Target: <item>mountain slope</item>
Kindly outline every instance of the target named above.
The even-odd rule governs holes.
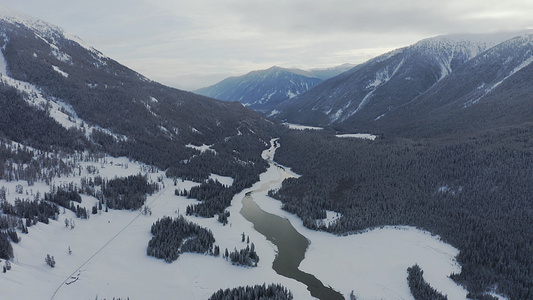
[[[59,28],[29,17],[18,15],[2,8],[0,12],[0,45],[1,49],[0,64],[3,84],[15,88],[30,105],[37,109],[41,109],[65,127],[81,132],[103,150],[153,163],[164,169],[173,163],[189,158],[195,152],[184,145],[213,144],[231,136],[264,132],[272,129],[272,125],[257,114],[236,103],[223,102],[161,85],[120,64],[65,33]]]
[[[442,36],[423,40],[413,45],[390,52],[355,67],[351,70],[338,76],[325,81],[313,89],[289,102],[284,102],[276,108],[280,113],[275,117],[293,122],[311,125],[327,125],[350,130],[367,127],[375,120],[379,119],[390,111],[411,101],[456,70],[460,66],[479,54],[511,36],[510,34],[497,34],[493,35],[478,35]]]
[[[524,34],[508,40],[489,49],[456,69],[453,73],[405,106],[392,111],[386,116],[372,124],[373,127],[390,132],[410,132],[415,135],[428,135],[469,130],[485,130],[498,127],[517,125],[533,121],[533,106],[531,95],[533,89],[530,84],[533,79],[533,34]]]

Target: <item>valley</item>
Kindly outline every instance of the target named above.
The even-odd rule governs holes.
[[[383,54],[359,64],[308,70],[277,67],[250,72],[198,91],[206,96],[165,86],[148,78],[105,55],[59,27],[0,7],[0,268],[0,289],[5,299],[251,299],[264,294],[269,300],[311,299],[519,299],[533,299],[533,199],[533,101],[533,35],[532,31],[434,36]]]
[[[189,181],[178,181],[176,186],[160,171],[147,173],[151,179],[161,185],[161,190],[148,198],[146,205],[152,213],[146,215],[138,211],[101,211],[86,220],[77,219],[68,209],[47,225],[40,223],[29,228],[29,232],[14,248],[15,255],[11,269],[0,282],[0,287],[7,298],[73,299],[85,294],[85,298],[137,297],[142,298],[159,298],[173,295],[193,299],[206,299],[219,288],[266,283],[280,283],[289,288],[297,299],[309,298],[309,292],[304,285],[279,275],[273,268],[280,248],[254,229],[254,225],[241,215],[247,194],[251,193],[261,209],[286,220],[310,242],[300,268],[324,280],[326,284],[338,289],[346,299],[352,290],[364,300],[377,293],[386,299],[395,299],[399,295],[409,298],[405,269],[416,262],[422,266],[429,282],[441,290],[464,299],[466,292],[446,277],[451,273],[460,269],[454,258],[458,254],[456,250],[428,233],[411,228],[383,228],[352,236],[340,237],[307,229],[297,217],[282,210],[279,202],[267,196],[267,190],[279,187],[283,179],[297,175],[273,164],[261,176],[261,180],[235,196],[228,210],[231,214],[230,223],[224,226],[212,218],[186,217],[192,221],[210,229],[214,234],[217,243],[223,249],[243,248],[240,235],[244,232],[254,244],[260,257],[257,268],[245,268],[234,266],[223,258],[196,254],[184,254],[170,264],[146,255],[146,246],[150,237],[149,228],[154,221],[163,216],[175,217],[183,213],[194,200],[174,195],[173,189],[188,189],[199,184]],[[103,163],[85,163],[81,164],[83,171],[90,165],[95,167],[100,176],[108,177],[133,175],[144,169],[143,165],[124,158],[107,157]],[[8,190],[8,201],[12,201],[18,195],[13,192],[18,182],[1,181],[0,185]],[[23,195],[28,189],[29,195],[48,191],[47,185],[26,186],[23,182]],[[90,175],[82,171],[81,175],[61,177],[61,183],[78,182],[82,176]],[[47,252],[55,257],[56,266],[52,269],[44,263]],[[98,200],[84,195],[81,205],[90,208]],[[275,150],[274,146],[262,154],[264,159],[271,160]],[[74,220],[75,228],[65,227],[64,219]],[[28,284],[39,289],[20,289]],[[368,276],[368,270],[374,270],[375,275]]]

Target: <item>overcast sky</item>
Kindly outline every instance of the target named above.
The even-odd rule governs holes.
[[[0,0],[0,5],[54,24],[79,37],[108,56],[152,79],[171,86],[191,90],[213,84],[229,76],[241,75],[253,70],[264,69],[274,65],[285,67],[312,68],[330,67],[344,63],[360,63],[387,51],[412,44],[423,38],[452,33],[482,33],[533,28],[533,0],[346,0],[70,0]]]

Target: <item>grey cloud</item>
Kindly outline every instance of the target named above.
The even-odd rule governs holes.
[[[322,67],[345,63],[358,63],[391,49],[409,45],[421,39],[442,34],[471,32],[479,33],[531,27],[530,17],[533,13],[533,2],[516,0],[501,1],[487,0],[481,2],[477,0],[305,0],[134,0],[56,0],[52,1],[32,0],[18,1],[0,0],[0,5],[26,13],[63,27],[111,57],[146,75],[155,80],[181,87],[193,89],[210,84],[221,74],[242,74],[252,70],[277,65],[289,67]]]

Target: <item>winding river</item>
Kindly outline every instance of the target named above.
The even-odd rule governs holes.
[[[344,298],[341,294],[330,287],[325,287],[320,280],[311,274],[303,272],[298,268],[305,255],[309,242],[306,237],[300,234],[291,224],[288,220],[277,215],[266,212],[259,207],[252,197],[253,193],[258,193],[267,191],[271,186],[278,183],[291,176],[284,168],[275,165],[272,159],[277,143],[273,140],[268,159],[271,166],[276,166],[281,175],[279,179],[263,184],[260,189],[247,193],[242,202],[243,206],[240,212],[244,218],[254,224],[254,229],[265,236],[272,243],[277,246],[278,251],[272,267],[277,273],[285,277],[294,279],[306,285],[312,296],[321,299],[335,300]]]

